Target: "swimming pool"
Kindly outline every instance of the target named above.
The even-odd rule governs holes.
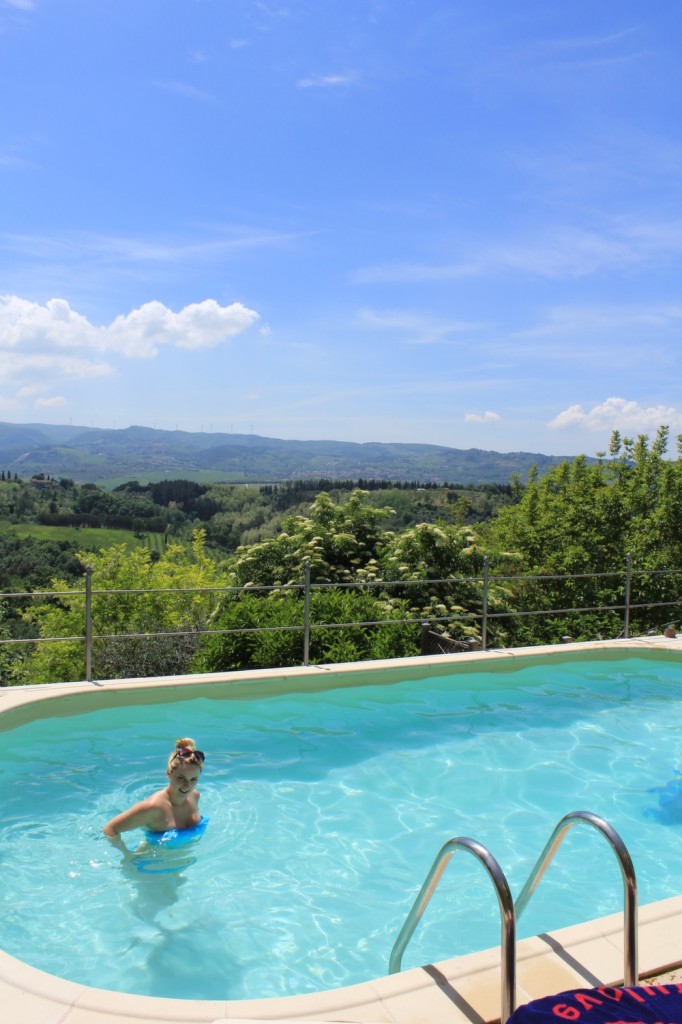
[[[440,673],[386,685],[342,686],[251,701],[233,688],[192,688],[190,701],[164,700],[27,722],[4,733],[1,770],[6,801],[0,882],[8,911],[0,921],[0,947],[23,960],[64,977],[107,988],[184,998],[240,998],[287,994],[342,985],[384,974],[391,946],[436,851],[450,835],[472,835],[492,849],[517,893],[556,820],[569,809],[585,808],[607,817],[627,842],[638,870],[642,903],[680,892],[675,768],[680,765],[680,716],[675,690],[682,662],[671,654],[660,657],[510,659],[447,679]],[[151,872],[121,866],[121,856],[98,835],[103,820],[162,782],[165,757],[176,736],[190,732],[208,752],[201,801],[212,822],[201,841]],[[522,922],[522,933],[553,928],[620,909],[619,871],[599,837],[574,833],[566,843]],[[495,900],[475,863],[457,857],[404,958],[405,967],[498,943],[499,927]]]

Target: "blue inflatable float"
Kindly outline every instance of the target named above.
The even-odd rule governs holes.
[[[202,816],[200,820],[196,825],[186,829],[172,829],[161,832],[152,832],[148,831],[145,833],[147,843],[154,846],[174,849],[184,845],[203,835],[209,822],[207,817]]]
[[[172,829],[161,832],[145,832],[145,841],[133,855],[133,864],[137,871],[146,874],[167,874],[176,873],[193,863],[195,859],[191,854],[190,845],[202,836],[209,822],[208,817],[202,817],[195,827],[184,829]]]

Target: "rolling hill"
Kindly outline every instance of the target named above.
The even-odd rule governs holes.
[[[475,449],[466,450],[427,444],[285,440],[249,434],[199,433],[160,430],[138,426],[111,430],[78,426],[0,423],[0,469],[25,478],[41,473],[104,485],[134,478],[142,482],[166,477],[233,482],[261,482],[317,478],[341,479],[356,478],[430,482],[485,483],[507,483],[515,472],[525,479],[528,469],[535,464],[541,474],[565,458],[525,452],[504,453]]]

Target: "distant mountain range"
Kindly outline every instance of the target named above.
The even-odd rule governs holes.
[[[109,430],[79,426],[0,423],[0,469],[25,479],[40,473],[108,486],[134,479],[144,482],[180,478],[202,481],[249,482],[271,482],[296,479],[377,479],[461,484],[508,483],[515,472],[524,480],[529,468],[536,464],[541,475],[565,458],[525,452],[505,453],[475,449],[464,450],[429,444],[397,444],[283,440],[255,435],[169,431],[136,426]]]

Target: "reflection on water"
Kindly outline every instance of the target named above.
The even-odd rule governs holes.
[[[644,810],[643,815],[653,818],[661,824],[666,825],[682,825],[682,773],[675,771],[674,776],[666,785],[650,788],[649,792],[658,794],[658,806]]]
[[[187,881],[185,870],[195,864],[197,859],[193,852],[200,839],[200,834],[176,846],[170,843],[143,841],[137,849],[126,854],[121,863],[123,873],[132,885],[134,895],[131,908],[136,915],[147,924],[157,923],[159,913],[178,902],[180,890]]]

